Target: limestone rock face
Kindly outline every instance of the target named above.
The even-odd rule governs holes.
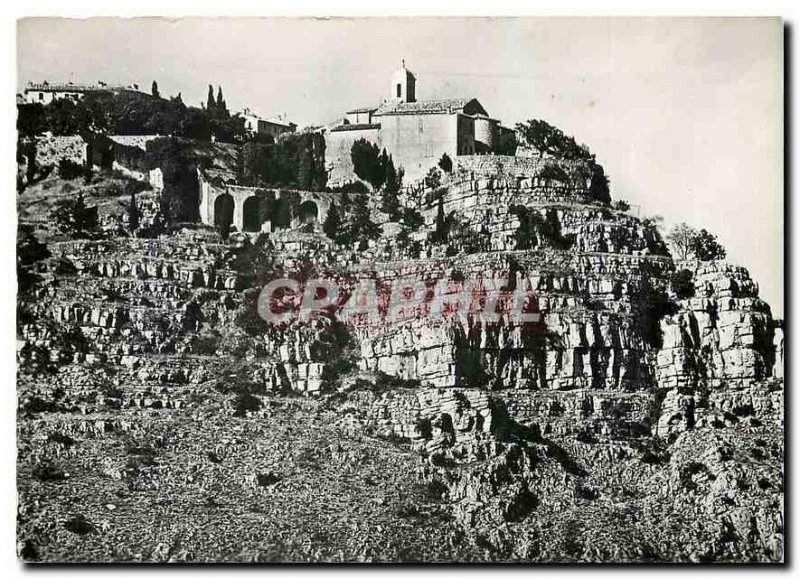
[[[56,432],[96,444],[113,435],[135,438],[139,416],[201,424],[218,418],[239,434],[279,425],[288,432],[286,407],[305,413],[304,427],[323,430],[299,434],[315,448],[353,440],[391,455],[393,465],[415,456],[413,469],[381,472],[383,480],[406,477],[427,489],[426,500],[444,512],[450,540],[470,543],[485,560],[586,561],[778,561],[783,550],[783,330],[745,269],[725,262],[674,262],[654,224],[591,199],[587,164],[538,158],[462,157],[437,189],[411,186],[399,196],[403,206],[418,211],[424,224],[412,232],[369,207],[384,236],[363,245],[338,246],[316,227],[268,234],[271,248],[248,259],[270,258],[270,271],[254,273],[241,260],[246,234],[223,239],[209,228],[185,229],[150,240],[111,233],[100,239],[52,242],[49,256],[35,266],[36,284],[19,298],[18,344],[20,413],[35,417],[23,435],[35,445]],[[432,287],[440,280],[480,280],[482,290],[526,290],[533,296],[539,321],[522,323],[506,313],[490,323],[478,316],[433,318],[428,305],[407,308],[397,320],[338,324],[325,317],[271,326],[256,316],[254,302],[266,275],[392,282],[411,278]],[[138,455],[136,470],[116,460],[96,461],[104,477],[118,482],[138,475],[131,488],[151,492],[171,476],[169,465],[155,465]],[[230,440],[216,440],[209,448],[191,450],[218,472],[274,456],[249,440],[239,463],[223,461],[224,452],[240,452]],[[694,295],[680,299],[670,284],[674,271],[690,271]],[[277,492],[278,476],[264,489],[251,471],[236,492]],[[442,213],[452,223],[448,235],[432,236]],[[188,488],[211,492],[198,468]],[[305,457],[295,469],[306,474],[324,468]],[[369,456],[344,474],[354,477],[371,462]],[[153,544],[154,559],[164,560],[163,548]],[[276,458],[265,472],[286,466]],[[211,500],[201,493],[191,504]]]

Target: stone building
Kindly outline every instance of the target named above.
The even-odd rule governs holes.
[[[245,118],[245,129],[254,134],[265,134],[277,139],[278,136],[284,133],[293,133],[297,130],[297,125],[282,118],[272,118],[266,119],[259,116],[246,107],[242,112],[242,116]]]
[[[127,86],[114,86],[101,82],[94,85],[67,83],[49,83],[47,80],[40,83],[29,82],[24,91],[23,97],[25,102],[47,104],[53,101],[67,99],[76,101],[82,99],[86,94],[96,92],[108,92],[139,91],[138,83]]]
[[[347,111],[342,122],[326,129],[326,166],[330,172],[329,181],[334,183],[354,179],[350,151],[353,142],[362,138],[374,143],[391,154],[396,165],[404,168],[407,182],[419,179],[446,153],[452,158],[461,155],[488,154],[493,153],[497,136],[505,130],[497,119],[492,118],[476,98],[458,98],[418,101],[416,97],[416,77],[403,63],[391,77],[388,97],[378,106],[357,108]]]

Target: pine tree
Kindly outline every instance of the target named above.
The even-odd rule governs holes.
[[[160,94],[158,88],[157,81],[153,80],[151,88],[151,92],[152,96],[156,98],[160,98]]]

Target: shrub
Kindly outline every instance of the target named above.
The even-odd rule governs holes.
[[[671,289],[679,299],[684,299],[693,297],[695,293],[695,289],[693,281],[693,274],[690,270],[684,269],[672,273],[670,280]]]
[[[418,230],[424,223],[424,219],[418,211],[412,208],[406,208],[401,211],[402,215],[401,220],[403,224],[411,230],[414,231]]]
[[[362,194],[368,194],[370,191],[368,187],[361,181],[353,181],[334,188],[327,188],[328,192],[337,193],[343,193],[347,194],[351,193]]]
[[[446,173],[451,173],[453,169],[453,164],[452,160],[447,153],[444,153],[438,162],[438,166]]]
[[[249,393],[246,392],[237,394],[233,402],[234,410],[233,415],[237,417],[246,417],[248,412],[252,411],[256,411],[260,409],[262,405],[262,403],[260,399]]]
[[[656,349],[661,349],[663,341],[663,337],[660,327],[660,322],[663,317],[673,314],[678,310],[676,304],[670,300],[666,292],[654,284],[649,276],[644,276],[639,283],[631,292],[632,313],[636,330],[649,345]]]
[[[560,223],[555,209],[548,209],[543,217],[539,211],[520,205],[512,205],[508,211],[519,219],[520,225],[515,233],[516,249],[534,249],[542,242],[551,247],[558,249],[569,249],[574,243],[574,235],[562,235]]]
[[[42,481],[62,481],[66,479],[66,474],[60,467],[48,462],[37,465],[34,469],[32,473],[35,478]]]
[[[569,183],[569,177],[564,170],[560,167],[556,165],[547,165],[539,172],[539,177],[545,179],[558,181],[564,183]]]
[[[425,187],[429,189],[436,189],[440,187],[442,183],[442,179],[441,170],[437,167],[432,167],[425,176],[424,181]]]
[[[32,226],[23,224],[19,226],[17,234],[17,270],[18,288],[21,294],[27,291],[41,278],[34,272],[35,264],[51,255],[45,244],[41,243],[36,236]]]
[[[60,178],[67,180],[73,180],[84,176],[85,172],[85,167],[82,165],[71,160],[63,158],[59,160],[57,172]]]
[[[630,206],[629,203],[624,200],[619,200],[614,203],[614,207],[616,210],[626,212],[630,210]]]

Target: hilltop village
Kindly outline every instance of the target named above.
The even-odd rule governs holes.
[[[626,201],[612,198],[612,182],[594,152],[533,112],[508,129],[473,97],[418,101],[415,76],[404,64],[390,78],[383,102],[357,103],[332,125],[300,128],[284,116],[230,113],[220,87],[199,107],[134,86],[31,84],[18,99],[17,197],[18,545],[22,560],[67,562],[457,562],[774,562],[783,560],[784,331],[745,268],[728,262],[713,233],[684,226],[664,233],[659,219],[635,216]],[[320,315],[271,326],[258,312],[259,291],[274,278],[420,282],[423,289],[475,279],[504,297],[522,288],[535,294],[540,324],[433,316],[422,300],[401,318],[364,326]]]

